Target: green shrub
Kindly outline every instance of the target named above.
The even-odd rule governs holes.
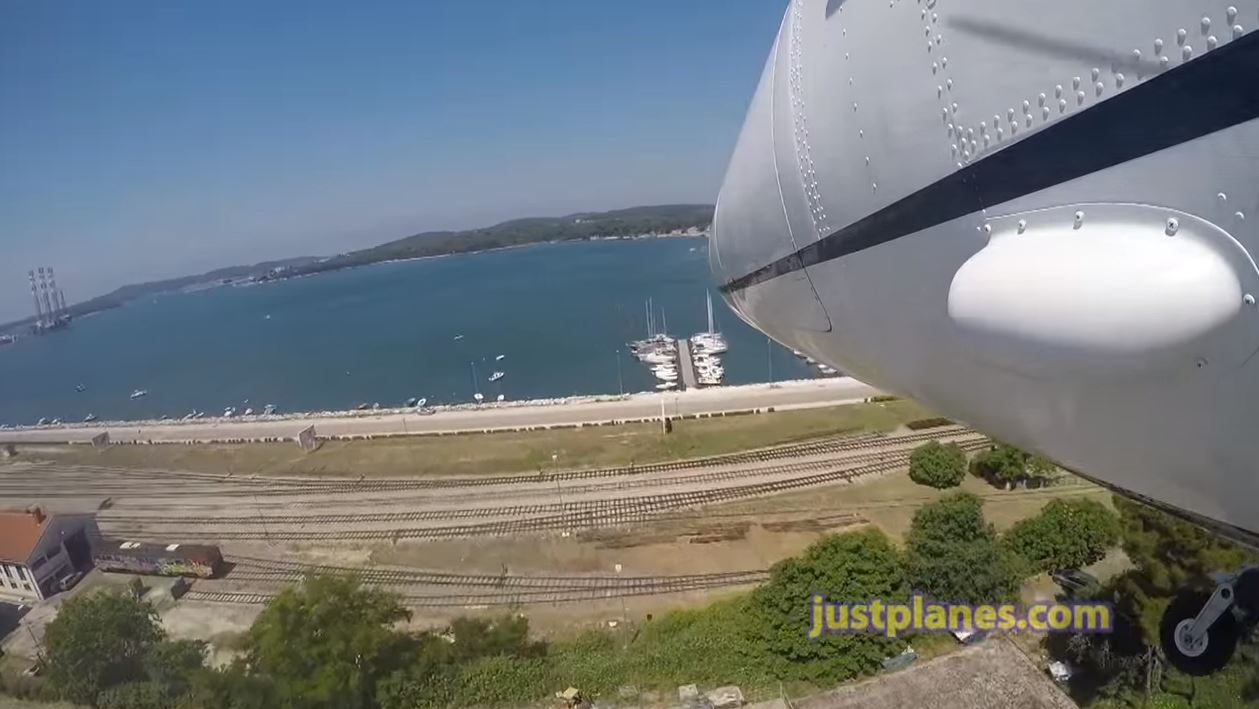
[[[944,417],[930,417],[928,418],[918,419],[906,423],[905,426],[911,430],[921,430],[931,428],[954,425],[956,423],[952,420]]]
[[[552,691],[547,664],[544,659],[535,657],[494,656],[480,658],[464,666],[461,673],[455,704],[462,707],[511,703],[515,706],[545,697]]]
[[[802,556],[787,559],[775,565],[769,581],[752,593],[752,606],[760,637],[759,647],[777,660],[770,668],[781,677],[815,682],[834,682],[877,671],[885,657],[898,653],[903,643],[873,634],[828,634],[814,640],[808,638],[811,622],[813,595],[822,593],[829,602],[859,602],[871,599],[905,599],[907,591],[900,553],[880,530],[867,530],[828,536],[809,547]]]
[[[982,503],[976,496],[965,493],[954,493],[919,509],[913,519],[907,539],[905,572],[913,589],[942,601],[974,603],[1007,601],[1016,595],[1023,569],[1019,559],[997,543],[995,532],[982,516]]]
[[[964,477],[966,470],[966,453],[955,443],[942,444],[933,440],[919,446],[911,453],[909,461],[909,477],[916,483],[942,489],[958,486]]]
[[[1027,560],[1031,570],[1044,572],[1084,566],[1100,560],[1108,549],[1118,543],[1120,528],[1118,517],[1095,499],[1055,499],[1048,503],[1038,515],[1016,523],[1005,535],[1006,546]]]

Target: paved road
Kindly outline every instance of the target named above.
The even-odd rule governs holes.
[[[819,407],[859,401],[880,392],[850,377],[693,390],[684,392],[635,394],[624,398],[570,400],[566,403],[451,408],[429,415],[406,413],[368,413],[248,420],[201,420],[186,422],[143,422],[14,429],[0,431],[0,442],[87,442],[99,432],[108,431],[113,442],[156,441],[160,442],[246,440],[293,437],[305,426],[314,425],[318,436],[354,436],[460,432],[544,427],[658,418],[663,410],[669,416],[774,408],[783,409]]]

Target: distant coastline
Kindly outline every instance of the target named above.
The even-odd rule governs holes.
[[[603,212],[576,213],[560,217],[543,217],[516,219],[485,228],[457,231],[425,232],[368,248],[327,257],[302,257],[217,269],[201,274],[123,286],[107,294],[71,305],[67,309],[72,319],[118,307],[136,299],[160,294],[227,285],[266,282],[313,275],[379,263],[405,261],[458,254],[474,254],[545,243],[705,236],[710,226],[713,206],[684,204],[635,207]],[[23,335],[36,319],[30,316],[0,325],[0,335]]]

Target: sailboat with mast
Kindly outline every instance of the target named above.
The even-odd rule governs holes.
[[[484,399],[484,395],[479,391],[479,378],[476,370],[475,361],[470,362],[471,367],[474,387],[474,394],[473,399],[478,404],[482,403]]]
[[[707,331],[694,334],[691,339],[696,349],[704,353],[715,355],[725,353],[729,348],[723,334],[718,331],[715,326],[713,306],[711,293],[707,293]]]

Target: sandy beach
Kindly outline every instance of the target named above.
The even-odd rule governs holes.
[[[749,411],[769,408],[784,409],[829,406],[863,400],[880,392],[850,377],[711,388],[674,393],[647,393],[602,397],[574,397],[522,402],[441,407],[423,415],[412,409],[331,412],[172,421],[97,422],[0,430],[0,442],[86,443],[101,432],[108,432],[111,442],[214,442],[293,438],[305,427],[313,424],[318,437],[434,434],[578,425],[660,418],[662,409],[670,417]]]

